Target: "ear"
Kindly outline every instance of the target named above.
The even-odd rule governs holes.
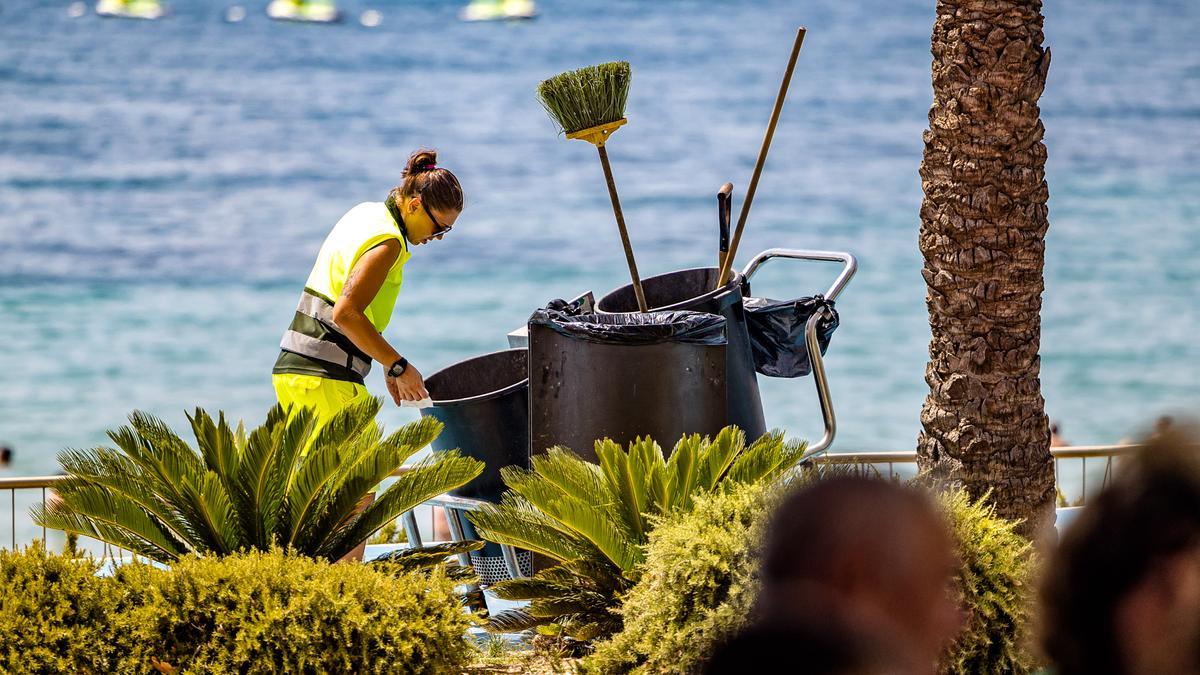
[[[402,212],[409,214],[415,213],[417,209],[421,207],[421,199],[419,195],[407,199]]]

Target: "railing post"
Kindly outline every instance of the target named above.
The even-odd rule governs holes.
[[[1086,488],[1087,482],[1087,469],[1086,465],[1087,457],[1082,457],[1082,486],[1081,503],[1086,504],[1087,500],[1087,492]]]
[[[422,540],[420,535],[419,528],[412,509],[403,513],[401,517],[410,548],[418,547],[422,547]]]

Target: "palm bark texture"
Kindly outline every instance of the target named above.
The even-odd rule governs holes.
[[[926,378],[930,391],[921,414],[922,431],[918,441],[919,465],[936,477],[963,485],[976,499],[991,490],[1000,515],[1025,521],[1019,528],[1028,537],[1041,530],[1053,515],[1055,490],[1047,421],[1039,380],[1040,317],[1047,215],[1046,152],[1038,102],[1046,81],[1051,52],[1044,48],[1040,0],[938,0],[932,39],[932,79],[934,92],[920,173],[923,187],[920,239],[932,336]]]

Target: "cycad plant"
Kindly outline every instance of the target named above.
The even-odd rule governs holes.
[[[319,426],[309,410],[273,407],[263,425],[246,434],[241,424],[232,429],[221,412],[216,419],[199,408],[189,418],[196,441],[195,450],[162,421],[137,411],[130,415],[130,424],[107,434],[116,446],[63,451],[58,458],[69,477],[56,485],[59,501],[32,509],[33,519],[43,526],[92,537],[167,564],[189,553],[224,555],[245,549],[268,550],[275,546],[313,557],[338,560],[386,523],[425,500],[468,482],[482,471],[484,464],[452,452],[433,455],[403,474],[364,510],[355,511],[363,497],[439,434],[443,425],[428,416],[385,437],[375,418],[381,403],[376,398],[349,407]]]
[[[806,447],[803,442],[785,443],[780,432],[766,435],[747,447],[743,431],[728,426],[712,439],[695,435],[682,437],[667,460],[661,447],[651,439],[638,439],[625,450],[609,439],[595,443],[599,465],[587,462],[563,447],[532,457],[532,471],[511,467],[501,470],[509,490],[498,505],[488,505],[467,515],[483,538],[532,551],[560,563],[536,573],[532,578],[503,581],[492,588],[503,599],[531,601],[527,608],[499,613],[490,620],[491,629],[508,632],[552,624],[571,638],[585,641],[614,634],[623,625],[618,610],[621,596],[638,578],[650,530],[661,515],[689,510],[696,495],[733,485],[775,480],[798,462]]]

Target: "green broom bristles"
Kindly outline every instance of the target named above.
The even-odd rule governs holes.
[[[558,75],[541,82],[537,90],[537,98],[563,133],[571,133],[624,118],[624,111],[630,87],[631,71],[629,62],[619,61],[590,66]]]

